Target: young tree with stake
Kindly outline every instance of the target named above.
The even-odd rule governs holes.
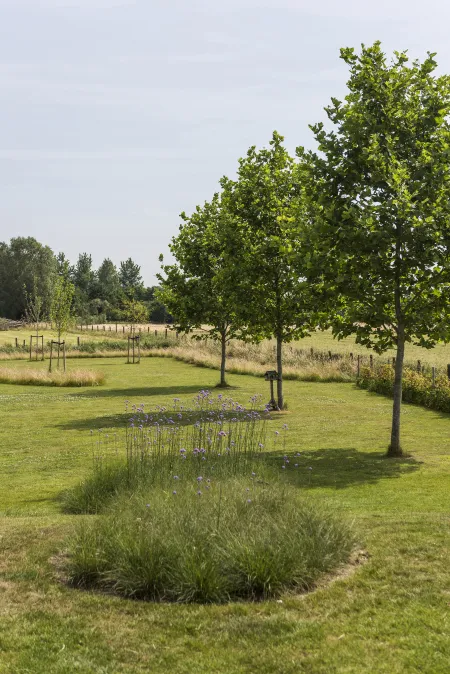
[[[325,112],[335,127],[328,132],[322,123],[311,126],[319,147],[319,155],[298,149],[303,183],[309,195],[311,226],[307,234],[313,251],[310,264],[310,275],[340,307],[329,319],[337,338],[356,333],[356,341],[381,353],[390,348],[396,348],[393,414],[388,456],[401,456],[400,417],[405,346],[408,341],[430,349],[439,340],[449,340],[450,240],[450,81],[448,76],[435,76],[436,61],[430,52],[422,63],[415,61],[409,64],[406,53],[395,52],[393,60],[388,62],[377,41],[372,47],[363,46],[359,55],[349,48],[341,50],[341,57],[350,68],[349,92],[343,103],[335,98]]]

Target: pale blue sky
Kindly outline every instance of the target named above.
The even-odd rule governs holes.
[[[158,256],[178,229],[180,210],[190,210],[211,197],[222,174],[233,175],[238,159],[251,144],[266,145],[274,128],[284,135],[292,153],[297,144],[313,145],[307,124],[323,119],[323,109],[331,97],[345,95],[346,68],[339,60],[339,48],[381,40],[386,51],[409,49],[412,56],[422,58],[428,50],[437,51],[441,70],[450,72],[450,4],[445,0],[418,2],[403,0],[202,0],[0,0],[0,240],[29,235],[76,260],[79,252],[90,251],[97,266],[105,256],[117,262],[131,256],[141,265],[145,281],[151,285],[159,268]]]

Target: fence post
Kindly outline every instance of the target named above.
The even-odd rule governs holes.
[[[392,359],[392,365],[394,369],[395,367],[396,361],[396,357],[394,356]]]
[[[79,348],[80,344],[80,338],[81,337],[77,336],[77,345]]]
[[[123,327],[123,333],[125,333],[125,327],[123,324],[122,329]]]
[[[165,337],[167,340],[168,332],[167,327],[165,330]]]
[[[350,356],[350,360],[353,361],[353,354],[351,351]]]
[[[155,338],[157,335],[157,329],[155,329]]]
[[[450,364],[448,364],[447,367],[447,375],[450,380]]]
[[[374,355],[370,354],[370,368],[373,369],[373,356]]]
[[[94,330],[94,326],[92,323],[91,330],[92,332]]]
[[[417,372],[420,373],[421,371],[421,362],[419,359],[417,362]]]
[[[357,356],[357,376],[358,380],[360,376],[360,358],[361,358],[359,354]]]
[[[435,388],[436,370],[436,369],[433,365],[432,370],[432,387]]]
[[[16,336],[15,341],[15,346],[17,349],[18,345],[18,339]]]

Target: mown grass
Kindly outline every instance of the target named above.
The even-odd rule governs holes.
[[[286,381],[289,410],[268,425],[271,433],[283,423],[289,423],[288,452],[300,452],[298,472],[288,476],[297,492],[350,518],[369,556],[368,562],[308,595],[282,596],[280,602],[199,606],[154,604],[72,589],[63,582],[64,542],[81,516],[62,515],[59,494],[90,474],[92,457],[108,441],[118,443],[127,417],[122,402],[171,405],[175,396],[186,404],[200,388],[212,388],[217,382],[217,372],[155,357],[132,367],[116,359],[91,361],[109,377],[104,387],[70,390],[0,385],[1,422],[0,436],[0,672],[64,673],[73,671],[110,673],[125,672],[260,672],[278,674],[305,672],[314,674],[375,672],[398,674],[406,672],[447,673],[450,654],[448,610],[450,581],[448,520],[450,511],[449,415],[407,405],[403,408],[404,444],[411,457],[392,461],[383,457],[389,434],[391,401],[348,384],[320,384]],[[234,397],[245,402],[257,392],[268,398],[268,384],[259,378],[229,375]],[[281,447],[267,458],[281,466]],[[29,366],[18,361],[13,367]]]

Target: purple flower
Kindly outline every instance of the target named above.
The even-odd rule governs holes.
[[[197,496],[198,494],[199,496],[203,494],[202,493],[200,490],[197,492]]]
[[[174,476],[174,480],[179,480],[179,476],[175,475]]]
[[[149,508],[150,506],[150,504],[146,504],[146,507]]]
[[[197,478],[197,482],[199,483],[204,479],[202,478],[204,477],[200,476],[198,477]]]
[[[177,492],[175,490],[172,492],[174,496],[175,494],[176,496]]]
[[[247,503],[251,503],[252,502],[251,499],[247,499]]]

